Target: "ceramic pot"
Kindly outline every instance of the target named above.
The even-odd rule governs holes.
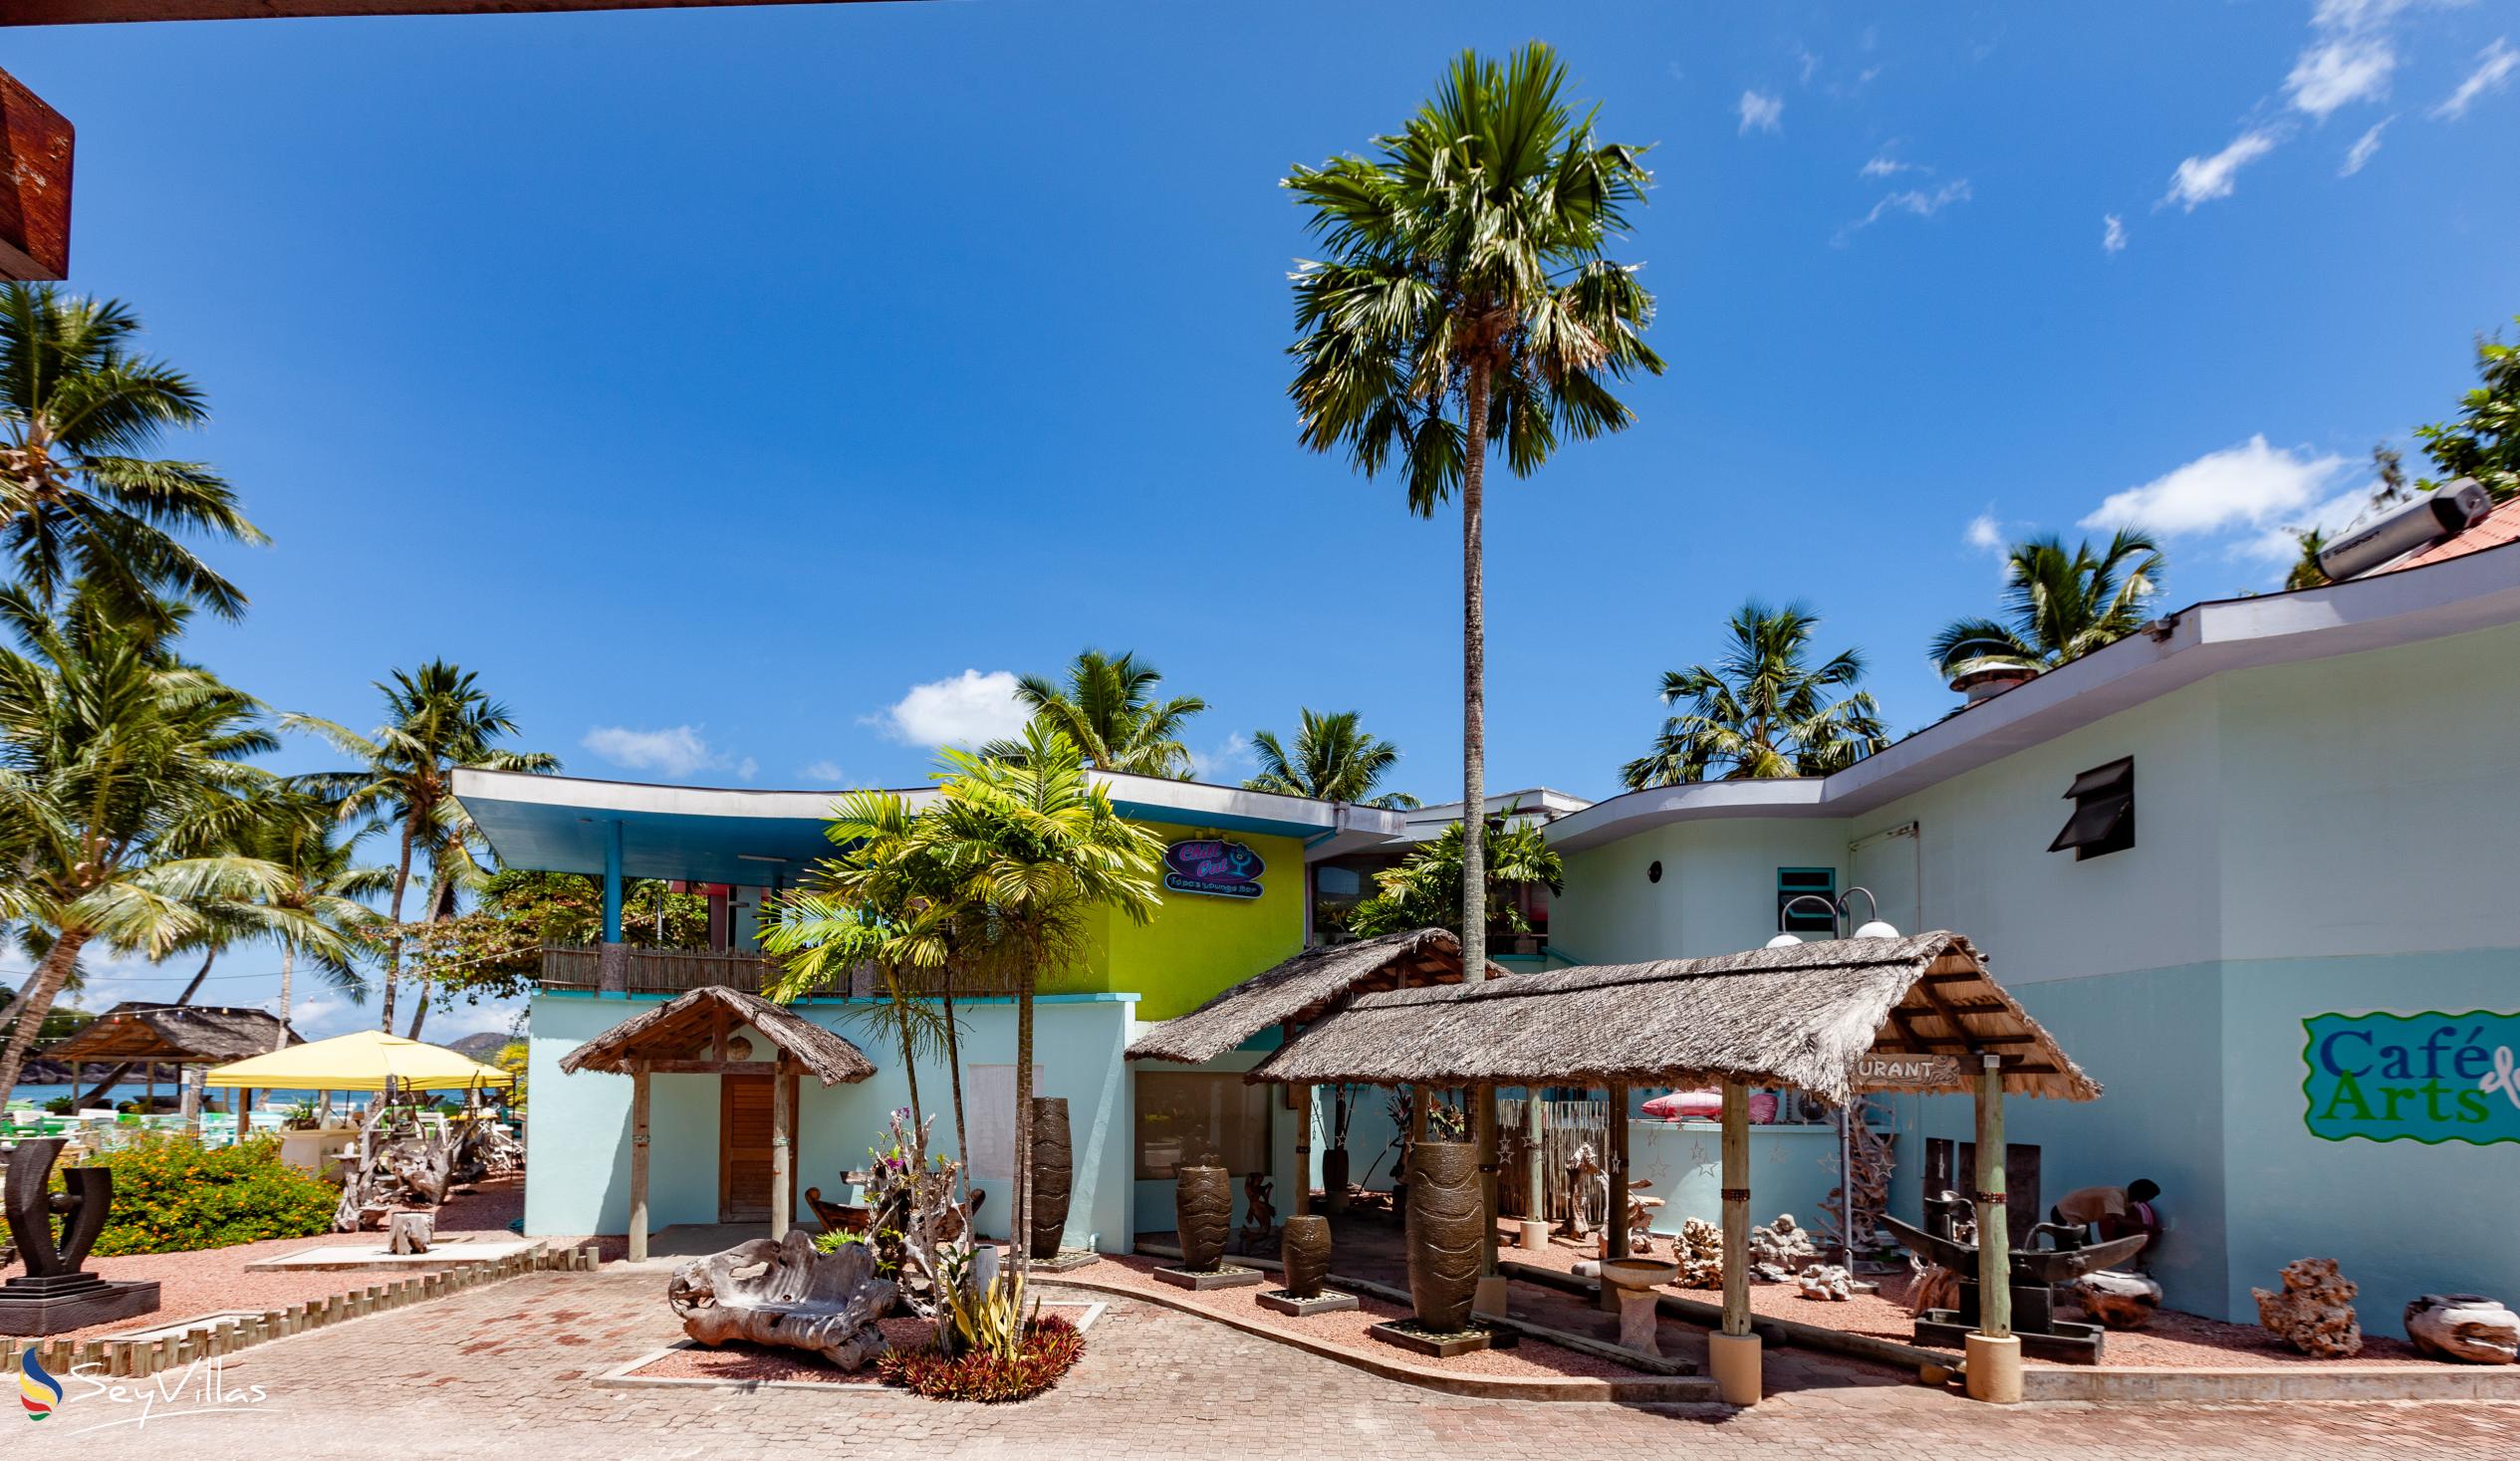
[[[1180,1266],[1190,1272],[1211,1272],[1220,1267],[1231,1225],[1232,1197],[1229,1173],[1221,1166],[1187,1166],[1176,1169],[1176,1229],[1183,1255]]]
[[[1029,1253],[1034,1260],[1052,1260],[1060,1252],[1071,1205],[1073,1181],[1073,1154],[1067,1099],[1038,1097],[1033,1100],[1033,1165]]]
[[[1405,1217],[1409,1290],[1416,1320],[1432,1330],[1451,1334],[1465,1328],[1469,1320],[1481,1262],[1480,1224],[1486,1220],[1476,1144],[1468,1142],[1429,1141],[1416,1144],[1407,1185]]]
[[[1292,1215],[1285,1221],[1282,1234],[1281,1255],[1285,1292],[1299,1298],[1312,1298],[1320,1294],[1328,1273],[1331,1249],[1331,1233],[1328,1218],[1320,1215]]]
[[[1343,1146],[1335,1146],[1324,1152],[1322,1159],[1324,1205],[1329,1213],[1343,1213],[1348,1209],[1351,1159],[1349,1149]]]

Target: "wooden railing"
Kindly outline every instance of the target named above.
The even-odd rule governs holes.
[[[700,987],[721,986],[758,994],[777,961],[760,953],[630,947],[624,951],[626,993],[678,995]],[[598,990],[600,948],[593,945],[546,945],[542,952],[541,986],[550,990]],[[828,997],[874,998],[882,987],[872,967],[861,967],[829,982],[815,993]],[[957,998],[1014,994],[1012,984],[965,977],[955,984]],[[918,993],[932,995],[941,988],[941,979],[929,978],[913,981]]]

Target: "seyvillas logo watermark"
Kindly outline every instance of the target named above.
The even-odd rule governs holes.
[[[20,1359],[19,1382],[21,1402],[30,1420],[39,1421],[49,1418],[57,1411],[64,1399],[64,1389],[61,1382],[43,1368],[33,1348],[23,1351]]]
[[[77,1391],[67,1392],[63,1379],[46,1370],[33,1347],[20,1354],[19,1387],[21,1402],[30,1420],[51,1419],[76,1402],[80,1424],[60,1434],[67,1436],[126,1425],[143,1429],[150,1421],[202,1414],[233,1414],[267,1402],[266,1386],[228,1384],[221,1359],[211,1358],[143,1379],[108,1378],[102,1363],[76,1365],[66,1378]]]
[[[2324,1014],[2305,1020],[2305,1123],[2313,1134],[2332,1141],[2353,1138],[2484,1144],[2520,1140],[2520,1014],[2473,1011],[2462,1014]]]

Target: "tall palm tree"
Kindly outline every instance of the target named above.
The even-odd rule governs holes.
[[[1299,339],[1291,349],[1303,444],[1321,452],[1341,447],[1368,477],[1394,467],[1406,482],[1409,509],[1424,517],[1459,492],[1463,524],[1463,805],[1484,806],[1483,487],[1488,453],[1497,447],[1517,477],[1535,472],[1565,434],[1584,439],[1627,426],[1633,415],[1608,384],[1663,364],[1640,340],[1653,304],[1632,269],[1604,257],[1649,180],[1636,147],[1599,140],[1590,110],[1579,115],[1565,99],[1567,71],[1551,49],[1535,41],[1501,64],[1465,51],[1398,133],[1376,138],[1379,154],[1295,167],[1285,181],[1331,258],[1303,263],[1293,278]],[[1483,889],[1484,826],[1473,817],[1464,845],[1464,904],[1475,904]],[[1465,929],[1465,969],[1485,971],[1484,928]]]
[[[1016,696],[1038,720],[1053,726],[1078,747],[1086,765],[1103,771],[1186,780],[1192,769],[1191,755],[1179,736],[1188,719],[1208,708],[1197,696],[1177,696],[1159,702],[1152,697],[1162,677],[1156,668],[1127,651],[1115,657],[1089,647],[1067,668],[1065,685],[1034,673],[1019,679]],[[1021,756],[1022,743],[1003,739],[982,748],[982,754],[1004,760]]]
[[[1158,908],[1159,838],[1119,815],[1106,789],[1089,778],[1077,746],[1062,732],[1037,720],[1026,728],[1018,760],[976,756],[947,748],[939,796],[917,819],[916,837],[958,879],[958,900],[986,923],[1017,989],[1014,1199],[1010,1219],[1016,1257],[1016,1283],[1028,1269],[1033,1133],[1034,991],[1043,976],[1059,971],[1082,953],[1093,911],[1110,908],[1142,925]]]
[[[1245,789],[1392,810],[1412,809],[1421,805],[1416,797],[1397,792],[1376,794],[1375,789],[1400,759],[1396,745],[1362,732],[1356,710],[1323,714],[1305,707],[1300,712],[1301,725],[1292,754],[1272,731],[1262,730],[1253,736],[1261,771],[1243,783]]]
[[[254,817],[253,797],[271,778],[245,761],[276,746],[257,701],[172,656],[149,622],[135,622],[122,613],[121,593],[73,587],[56,617],[29,589],[0,590],[0,616],[21,647],[0,650],[0,863],[13,871],[0,896],[0,913],[22,920],[43,952],[20,1000],[21,1017],[0,1057],[0,1102],[12,1090],[42,1022],[89,944],[161,958],[227,923],[319,941],[324,935],[303,912],[270,901],[288,880],[283,868],[236,850]],[[181,606],[160,605],[145,621],[180,620]]]
[[[334,802],[344,822],[374,817],[389,822],[398,834],[399,850],[387,909],[388,920],[399,925],[415,854],[432,868],[433,916],[450,916],[454,881],[471,862],[470,846],[477,835],[451,792],[452,771],[461,768],[534,772],[556,772],[560,762],[549,753],[512,751],[494,744],[517,730],[509,709],[479,686],[476,676],[447,661],[432,659],[413,671],[394,670],[390,682],[375,683],[385,700],[385,722],[366,737],[330,720],[300,714],[283,717],[284,727],[315,732],[361,764],[357,769],[300,778],[299,785]],[[389,935],[382,981],[380,1029],[391,1032],[404,942],[398,931]],[[426,989],[416,1002],[425,1014]]]
[[[2007,557],[2003,619],[1969,616],[1953,620],[1933,638],[1930,649],[1941,672],[1951,678],[1985,669],[2049,670],[2131,634],[2148,619],[2148,605],[2161,587],[2162,555],[2154,539],[2137,528],[2118,530],[2097,554],[2088,539],[2069,552],[2057,535],[2038,536],[2013,546]]]
[[[287,880],[267,900],[302,913],[318,938],[294,930],[277,937],[281,955],[279,1006],[283,1025],[274,1049],[285,1049],[288,1035],[285,1025],[293,1014],[296,963],[302,952],[325,984],[357,1005],[366,1003],[370,983],[354,962],[357,951],[370,946],[382,921],[364,900],[391,889],[394,870],[358,861],[358,845],[376,826],[343,824],[336,808],[300,788],[283,786],[270,793],[243,841],[244,849],[283,870]]]
[[[1817,617],[1798,605],[1775,610],[1753,600],[1736,612],[1727,624],[1728,646],[1714,665],[1698,664],[1664,674],[1660,698],[1667,704],[1687,704],[1687,710],[1666,720],[1650,753],[1622,767],[1623,781],[1631,790],[1715,779],[1780,778],[1827,775],[1884,748],[1889,740],[1873,695],[1855,689],[1865,669],[1861,651],[1847,648],[1816,666],[1807,661]]]
[[[1462,824],[1454,823],[1395,865],[1377,875],[1378,892],[1357,904],[1350,917],[1349,929],[1363,939],[1434,926],[1466,933],[1459,864],[1465,840]],[[1508,826],[1500,822],[1488,830],[1489,861],[1483,923],[1500,924],[1515,932],[1527,931],[1527,920],[1508,892],[1521,886],[1546,885],[1553,892],[1564,892],[1564,860],[1536,825]]]
[[[0,549],[37,602],[51,608],[74,579],[126,613],[157,614],[161,595],[206,606],[226,618],[240,616],[245,597],[175,536],[191,534],[251,544],[266,540],[243,515],[231,487],[202,463],[153,458],[159,436],[170,428],[197,428],[209,418],[203,395],[187,375],[134,350],[139,321],[125,303],[62,294],[53,284],[0,285]]]

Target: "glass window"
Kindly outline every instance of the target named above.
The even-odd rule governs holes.
[[[1777,871],[1777,891],[1780,931],[1835,937],[1838,925],[1835,909],[1829,902],[1836,894],[1836,870],[1828,867],[1780,867]]]
[[[1170,1180],[1180,1165],[1220,1165],[1236,1175],[1269,1168],[1269,1088],[1245,1084],[1239,1073],[1141,1072],[1135,1076],[1135,1177],[1139,1180]]]

